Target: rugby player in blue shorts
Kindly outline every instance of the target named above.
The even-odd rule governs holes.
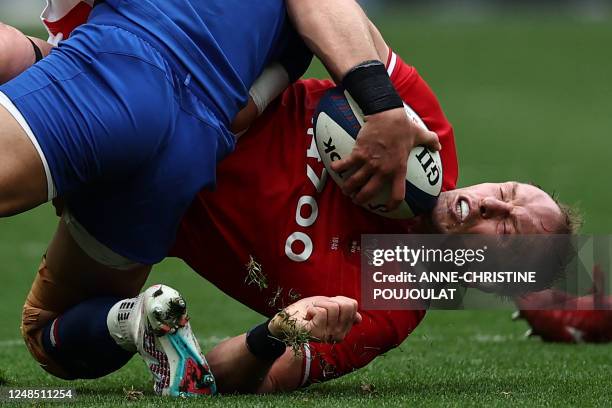
[[[238,152],[220,165],[218,192],[202,192],[185,217],[172,255],[181,257],[203,276],[231,296],[271,318],[280,306],[294,301],[291,292],[307,296],[340,294],[358,299],[360,295],[358,281],[360,263],[358,253],[346,246],[344,251],[330,251],[326,244],[331,230],[340,242],[350,242],[359,231],[397,231],[397,226],[364,212],[343,198],[334,183],[317,186],[304,167],[322,175],[322,164],[306,153],[311,142],[312,112],[322,94],[333,85],[328,81],[307,80],[290,87],[238,146]],[[157,285],[134,297],[149,271],[132,270],[130,274],[91,271],[78,273],[88,261],[83,249],[96,256],[100,251],[88,236],[68,231],[64,221],[60,226],[27,298],[23,316],[23,334],[34,357],[55,375],[70,378],[71,373],[92,378],[108,374],[138,350],[156,376],[156,389],[163,391],[172,371],[165,369],[171,363],[158,360],[151,348],[151,330],[166,331],[153,312],[157,306],[162,313],[175,298],[180,306],[181,296],[173,289]],[[331,345],[311,342],[298,359],[289,350],[272,364],[269,352],[283,353],[275,344],[258,344],[254,335],[237,337],[223,342],[208,354],[220,392],[270,392],[293,389],[311,383],[335,378],[369,363],[374,357],[399,344],[423,318],[425,311],[364,313],[362,322],[355,310],[355,302],[347,298],[324,298],[319,296],[307,298],[291,306],[289,311],[307,315],[307,307],[345,309],[337,327],[328,319],[311,324],[316,318],[296,322],[307,328],[312,336],[323,339],[316,331],[336,334],[334,341],[341,341],[351,323],[360,323],[342,343]],[[454,188],[458,174],[451,126],[445,118],[434,95],[415,71],[389,50],[381,36],[377,36],[380,59],[388,61],[388,72],[403,98],[424,116],[443,142],[444,189]],[[508,186],[490,184],[459,190],[487,208],[481,218],[473,211],[466,225],[481,233],[501,231],[508,207],[500,193]],[[318,201],[317,222],[299,229],[308,235],[312,249],[305,259],[297,260],[285,244],[286,236],[294,231],[295,203],[305,193]],[[544,193],[531,186],[522,186],[520,196],[544,205],[545,211],[536,210],[540,206],[530,206],[529,212],[539,219],[539,226],[555,226],[560,214],[557,204]],[[282,67],[268,68],[251,89],[252,105],[233,123],[236,130],[245,128],[244,117],[256,104],[255,115],[265,108],[265,101],[274,98],[269,85]],[[245,265],[250,254],[262,263],[270,288],[263,290],[244,284]],[[438,215],[447,232],[457,232],[460,211],[452,212],[442,205]],[[271,197],[271,202],[249,203],[244,197]],[[178,307],[177,325],[185,324],[182,313],[184,308]],[[260,183],[268,183],[271,192],[257,192]],[[273,290],[283,287],[286,297],[279,300]],[[411,232],[427,231],[416,222]],[[251,169],[242,169],[243,162],[249,162]],[[447,193],[440,202],[449,202]]]
[[[234,136],[228,128],[231,120],[246,102],[249,88],[268,62],[278,57],[293,29],[287,22],[285,3],[280,0],[249,2],[234,0],[191,1],[109,0],[96,2],[87,23],[80,26],[47,57],[0,87],[0,216],[12,215],[58,197],[66,203],[64,220],[74,234],[88,234],[107,251],[72,265],[76,274],[92,269],[107,272],[109,279],[115,274],[130,274],[139,268],[156,263],[163,259],[172,243],[182,214],[200,189],[214,186],[215,164],[234,148]],[[148,352],[159,361],[177,356],[171,366],[173,382],[161,386],[158,392],[176,395],[214,391],[214,382],[187,325],[185,329],[163,338],[151,335]],[[182,313],[164,320],[183,328]],[[111,364],[124,357],[118,354],[103,362]],[[183,305],[173,297],[174,310]],[[70,375],[80,375],[77,363]],[[189,384],[181,383],[188,378],[195,379]]]
[[[110,282],[114,274],[129,274],[160,261],[167,254],[183,212],[199,189],[214,186],[214,165],[234,148],[234,136],[228,126],[247,99],[247,90],[268,62],[277,59],[292,29],[286,25],[285,5],[281,0],[253,2],[220,0],[203,3],[193,1],[111,0],[96,3],[87,23],[81,26],[49,56],[0,88],[0,216],[23,211],[59,196],[65,201],[62,224],[86,254],[65,264],[49,266],[75,272],[95,269],[107,273]],[[359,167],[353,179],[347,181],[347,190],[358,202],[367,200],[385,179],[405,172],[406,156],[415,143],[426,143],[438,148],[437,135],[416,128],[404,116],[402,102],[389,80],[383,63],[378,60],[363,13],[352,0],[338,0],[315,6],[310,2],[286,1],[298,29],[336,77],[340,78],[369,116],[354,156],[336,166]],[[177,336],[152,337],[149,353],[156,359],[169,357],[169,350],[180,357],[170,369],[178,371],[177,382],[193,361],[197,364],[196,389],[212,390],[206,376],[207,368],[180,313],[174,313],[171,318],[159,319],[159,326]],[[159,387],[158,392],[177,394],[181,384],[173,383]],[[176,310],[183,308],[178,297],[171,297]],[[393,205],[404,195],[394,189]],[[139,274],[134,273],[135,286],[140,286]],[[37,311],[32,311],[29,318],[38,319]],[[81,375],[75,365],[73,375]]]

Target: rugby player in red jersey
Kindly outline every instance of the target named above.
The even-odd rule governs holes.
[[[445,233],[510,233],[563,232],[567,227],[563,211],[548,195],[535,187],[519,183],[485,184],[452,191],[456,184],[458,170],[452,130],[432,92],[415,70],[390,51],[377,33],[378,48],[388,65],[392,81],[403,98],[440,137],[444,172],[443,192],[433,215],[402,222],[381,218],[353,204],[327,176],[314,145],[312,134],[312,114],[323,94],[334,85],[330,81],[309,80],[297,82],[275,100],[242,138],[234,155],[219,166],[219,187],[214,193],[202,192],[184,217],[172,254],[183,259],[193,268],[228,294],[268,317],[300,297],[311,303],[311,296],[327,296],[320,302],[333,302],[331,297],[339,295],[360,300],[360,235],[366,233],[440,232]],[[361,321],[337,344],[309,343],[298,358],[290,349],[275,361],[254,361],[242,335],[224,342],[207,354],[221,392],[269,392],[294,389],[300,386],[337,377],[364,366],[377,356],[400,344],[422,320],[425,311],[360,311]],[[59,274],[62,259],[75,263],[88,245],[80,240],[79,245],[61,224],[47,257],[48,268],[43,267],[28,299],[28,305],[52,319],[61,311],[94,296],[125,294],[139,289],[147,277],[123,274],[100,277],[113,285],[100,289],[92,285],[94,270],[74,278],[74,273]],[[35,328],[24,315],[24,334],[34,355],[52,371],[52,360],[41,345]],[[249,268],[262,270],[268,283],[265,289],[244,283]],[[337,317],[326,323],[341,339],[351,319]],[[349,317],[356,317],[345,301],[337,310],[350,310]],[[249,170],[240,167],[243,163],[249,163]]]
[[[214,1],[181,4],[156,0],[126,1],[96,1],[90,19],[46,59],[1,87],[3,107],[2,131],[4,171],[0,172],[2,215],[11,215],[60,195],[68,201],[63,224],[83,248],[85,241],[105,242],[105,248],[89,258],[83,256],[80,263],[61,264],[58,247],[52,244],[48,264],[65,272],[97,271],[111,277],[129,268],[136,283],[134,268],[144,271],[167,255],[183,212],[201,186],[212,184],[214,172],[190,171],[191,166],[200,166],[221,158],[234,146],[234,135],[226,131],[230,120],[246,100],[246,91],[264,61],[270,60],[277,50],[272,48],[286,24],[283,0],[265,0],[247,7],[244,2]],[[331,0],[323,7],[308,5],[301,1],[285,0],[296,25],[336,77],[342,80],[368,117],[351,161],[335,164],[362,167],[353,186],[356,200],[366,200],[385,180],[401,174],[406,156],[416,142],[439,148],[437,136],[412,124],[402,110],[403,105],[374,49],[364,14],[353,0]],[[65,314],[49,323],[42,340],[50,351],[67,345],[62,334],[71,319]],[[69,30],[88,12],[92,2],[49,1],[50,6],[59,5],[66,14],[57,21],[50,15],[46,22],[49,28],[79,10]],[[36,307],[24,311],[27,321],[41,321]],[[86,376],[80,361],[70,367],[73,376]],[[98,353],[100,365],[119,362],[123,357],[112,360],[110,352],[105,359]],[[405,185],[394,181],[393,197],[399,196]],[[38,45],[31,41],[35,61],[43,55]],[[170,335],[190,341],[184,329]],[[155,137],[172,137],[172,143],[156,143]],[[199,105],[199,97],[212,106],[211,111]],[[232,19],[248,22],[252,23],[226,26]],[[170,391],[164,384],[160,389],[177,393],[175,384]],[[111,214],[100,224],[100,214]],[[251,30],[257,35],[244,35],[243,30]],[[220,140],[203,136],[208,131]],[[195,140],[180,137],[182,131]],[[161,80],[146,79],[146,73]],[[100,303],[91,310],[105,309]],[[177,98],[165,98],[166,91]],[[129,116],[129,120],[120,120],[122,114]],[[133,170],[139,178],[128,177]],[[134,124],[133,132],[124,128]],[[160,96],[151,99],[147,92]],[[364,90],[376,89],[376,95]],[[177,109],[165,107],[165,101]],[[95,138],[95,144],[83,139]],[[87,164],[80,159],[96,161]]]
[[[589,294],[578,296],[570,294],[558,289],[549,289],[515,298],[515,303],[519,309],[513,316],[513,320],[523,319],[531,326],[525,335],[529,337],[536,336],[547,342],[580,343],[603,343],[612,341],[612,296],[607,295],[605,290],[607,275],[603,271],[600,266],[596,265],[593,270],[593,286]]]
[[[415,69],[388,50],[380,36],[379,50],[387,57],[389,74],[402,97],[438,136],[443,147],[440,152],[443,166],[443,192],[432,215],[405,221],[389,220],[374,215],[353,204],[327,175],[318,155],[313,136],[312,116],[319,100],[333,85],[330,81],[307,80],[296,83],[268,108],[262,117],[240,141],[235,156],[224,161],[219,168],[220,187],[213,193],[202,192],[183,219],[173,253],[227,294],[266,316],[271,316],[278,308],[291,303],[294,296],[341,295],[360,300],[360,242],[362,234],[417,233],[482,233],[495,234],[567,232],[563,212],[550,196],[534,186],[514,182],[484,184],[456,190],[458,167],[452,128],[433,93]],[[257,391],[263,392],[285,390],[338,377],[366,365],[376,357],[401,344],[425,316],[425,311],[360,311],[363,321],[354,327],[343,341],[334,345],[311,342],[298,358],[290,350],[274,364]],[[233,342],[237,348],[245,340],[239,337],[221,344],[206,355],[216,375],[227,380],[218,382],[225,391],[248,391],[253,381],[245,371],[244,378],[232,371],[242,356],[229,363]],[[254,260],[268,280],[266,289],[244,284],[248,267]],[[250,171],[241,170],[238,165],[246,160],[250,163]]]
[[[305,384],[334,378],[360,368],[382,353],[400,344],[423,318],[425,311],[362,311],[359,320],[349,301],[336,301],[332,296],[360,297],[359,258],[360,235],[364,233],[474,232],[503,233],[562,231],[566,228],[563,212],[549,196],[535,187],[519,183],[486,184],[448,192],[456,186],[457,164],[452,129],[433,94],[414,69],[389,52],[378,32],[373,29],[381,59],[386,60],[391,78],[402,97],[440,137],[444,172],[443,194],[432,216],[401,222],[383,219],[355,206],[325,174],[312,139],[312,114],[320,97],[334,85],[328,81],[306,80],[294,85],[272,104],[239,143],[235,156],[222,163],[218,176],[221,182],[216,193],[201,193],[183,220],[173,254],[182,258],[201,274],[233,297],[268,316],[299,298],[312,303],[307,307],[320,307],[317,302],[337,311],[336,318],[326,322],[338,340],[354,321],[361,320],[342,342],[333,345],[311,342],[298,358],[289,350],[277,361],[255,362],[250,370],[244,368],[252,350],[246,349],[243,335],[220,344],[209,355],[221,391],[268,392],[293,389]],[[57,328],[68,318],[66,310],[88,299],[104,296],[134,296],[142,286],[147,273],[118,272],[112,275],[80,267],[81,260],[90,256],[82,236],[75,237],[61,224],[24,309],[24,336],[34,356],[54,374],[69,378],[48,354],[50,346],[41,344],[41,323],[55,319]],[[246,266],[251,260],[250,267],[262,267],[269,287],[265,290],[245,284]],[[137,300],[118,301],[118,310],[109,312],[109,328],[120,320],[122,307],[132,310]],[[92,376],[101,376],[104,372],[92,367]],[[250,163],[250,169],[239,169],[239,163]],[[111,332],[114,341],[120,343],[121,337]],[[68,261],[72,267],[67,270],[60,265]],[[50,347],[67,347],[58,342]],[[81,344],[85,354],[88,344]]]

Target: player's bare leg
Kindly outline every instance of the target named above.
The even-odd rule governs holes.
[[[127,271],[109,268],[98,264],[86,255],[71,236],[64,222],[60,221],[58,228],[41,263],[23,309],[22,326],[22,334],[31,353],[46,371],[61,378],[72,378],[71,374],[49,356],[44,349],[42,339],[43,329],[54,319],[71,308],[89,299],[100,297],[130,298],[138,295],[146,280],[149,273],[149,266]]]
[[[52,45],[43,40],[36,38],[27,36],[14,27],[0,23],[0,84],[4,83],[18,75],[36,62],[37,56],[35,50],[35,46],[40,53],[38,57],[44,57],[50,52]]]
[[[0,106],[0,216],[4,217],[20,213],[40,205],[48,200],[47,178],[41,158],[34,145],[18,122],[4,107]]]

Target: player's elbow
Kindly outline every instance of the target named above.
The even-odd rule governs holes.
[[[276,373],[271,372],[265,377],[263,381],[255,391],[256,394],[271,394],[276,393],[289,392],[295,390],[299,387],[299,383],[290,380],[287,376],[279,375]]]
[[[258,394],[268,394],[293,391],[299,388],[302,384],[303,372],[303,362],[304,356],[295,354],[292,349],[288,348],[283,356],[280,357],[273,365],[255,391]]]

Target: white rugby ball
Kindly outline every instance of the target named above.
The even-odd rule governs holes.
[[[334,88],[327,92],[321,100],[314,116],[314,136],[320,156],[328,172],[336,183],[340,186],[353,173],[347,172],[340,174],[334,172],[330,166],[333,161],[340,160],[351,155],[359,131],[364,123],[364,116],[361,110],[348,93],[340,88]],[[405,198],[397,209],[389,211],[386,207],[391,191],[391,183],[387,184],[375,197],[363,206],[367,210],[387,218],[400,219],[407,219],[423,213],[429,212],[434,208],[442,187],[442,163],[438,152],[433,152],[422,146],[417,146],[411,152],[407,161],[406,190]],[[423,121],[409,106],[405,104],[405,110],[408,117],[419,126],[426,127]]]

